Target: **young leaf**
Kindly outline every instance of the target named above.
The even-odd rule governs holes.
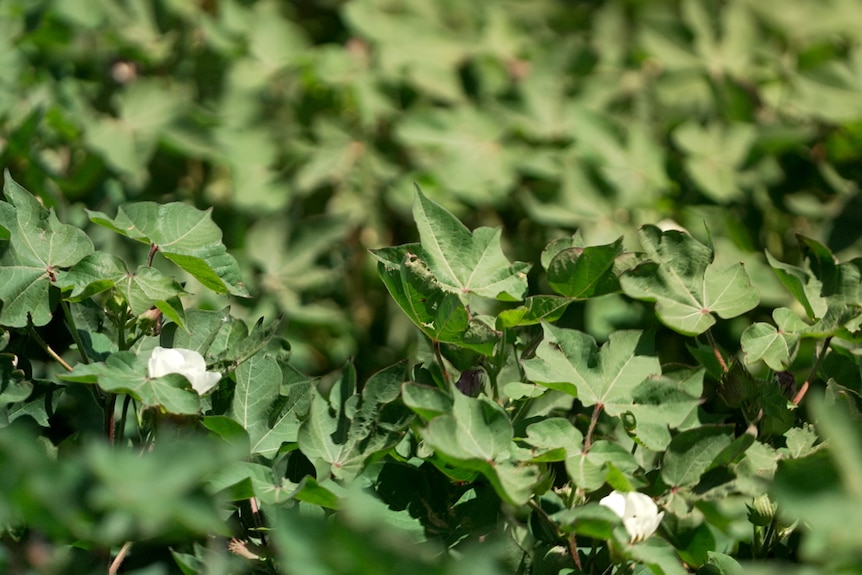
[[[211,211],[202,211],[188,205],[176,202],[162,205],[154,202],[139,202],[120,206],[116,217],[112,219],[100,212],[88,211],[91,221],[132,239],[155,246],[165,256],[216,293],[228,293],[239,296],[249,296],[243,284],[238,264],[222,244],[222,232],[212,220]]]
[[[615,292],[619,290],[619,282],[615,268],[616,260],[622,253],[622,237],[613,243],[601,246],[572,247],[559,251],[550,261],[548,267],[548,282],[556,292],[564,296],[581,299],[588,298]]]
[[[722,270],[713,265],[713,251],[684,232],[673,230],[663,232],[657,227],[648,225],[641,228],[639,234],[642,246],[650,260],[623,274],[620,280],[623,291],[630,297],[656,302],[656,312],[660,320],[672,329],[687,335],[696,335],[702,333],[715,323],[714,313],[725,319],[735,317],[755,307],[759,301],[759,295],[752,286],[741,262]]]
[[[428,266],[443,289],[464,297],[471,292],[484,297],[508,301],[521,301],[527,290],[527,273],[532,265],[521,262],[510,263],[503,253],[500,241],[501,229],[481,227],[472,232],[447,210],[426,197],[417,186],[414,203],[413,213],[420,235],[420,241]]]
[[[787,308],[779,308],[774,310],[772,315],[777,327],[762,322],[758,322],[751,325],[743,332],[740,342],[744,353],[744,362],[750,365],[762,359],[773,371],[781,371],[786,370],[796,355],[800,338],[800,332],[809,327]]]
[[[50,287],[61,270],[73,266],[93,251],[93,244],[83,231],[73,226],[60,223],[53,210],[46,209],[32,195],[13,180],[7,169],[3,189],[7,202],[0,202],[0,227],[9,232],[9,243],[0,256],[0,268],[4,277],[0,284],[0,324],[15,327],[26,327],[29,315],[34,326],[46,325],[51,319]]]

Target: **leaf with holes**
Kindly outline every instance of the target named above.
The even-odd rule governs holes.
[[[498,334],[489,326],[476,317],[471,318],[465,306],[457,295],[444,291],[424,261],[416,255],[420,247],[417,243],[371,251],[378,262],[378,273],[391,296],[416,326],[432,340],[466,347],[488,356],[492,355]]]
[[[621,280],[622,289],[628,296],[638,299],[656,302],[656,313],[664,324],[682,334],[696,335],[704,332],[716,322],[713,313],[724,319],[735,317],[752,309],[760,302],[758,292],[753,288],[742,264],[738,263],[726,269],[719,269],[713,263],[714,254],[712,248],[702,244],[686,233],[677,230],[663,231],[654,226],[648,225],[641,228],[639,238],[649,260],[622,275]]]

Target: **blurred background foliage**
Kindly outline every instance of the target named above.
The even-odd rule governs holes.
[[[233,313],[253,318],[283,314],[296,368],[309,373],[328,373],[353,356],[361,375],[403,358],[416,343],[416,331],[387,295],[366,250],[416,240],[410,209],[415,182],[469,225],[502,225],[511,259],[536,262],[547,242],[580,230],[588,246],[622,237],[634,249],[637,227],[648,222],[684,226],[703,241],[711,234],[720,258],[744,261],[766,309],[790,303],[764,259],[764,249],[781,261],[798,261],[797,232],[820,240],[843,260],[860,252],[862,201],[858,188],[862,135],[862,2],[854,0],[603,1],[314,0],[299,2],[267,0],[0,0],[0,164],[68,222],[89,226],[83,207],[113,213],[122,202],[184,200],[212,211],[254,297],[234,302]],[[563,322],[603,338],[616,328],[638,324],[642,308],[615,295],[573,305]],[[90,230],[102,249],[121,254],[133,248],[104,232]],[[537,265],[530,277],[534,292],[548,291]],[[194,305],[219,308],[224,302],[195,301]]]

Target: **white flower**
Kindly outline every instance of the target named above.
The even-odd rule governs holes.
[[[169,349],[156,346],[153,350],[148,362],[148,373],[150,378],[161,377],[168,374],[175,373],[185,376],[199,395],[203,395],[208,392],[218,384],[221,378],[221,373],[206,371],[206,364],[202,355],[196,351],[180,348]]]
[[[622,519],[624,525],[630,536],[630,542],[636,543],[644,540],[654,533],[663,518],[664,512],[658,512],[657,506],[649,496],[639,492],[620,492],[616,490],[600,500],[600,504],[610,509]]]

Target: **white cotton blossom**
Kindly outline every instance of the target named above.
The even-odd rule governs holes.
[[[620,492],[616,490],[600,500],[600,504],[610,509],[622,519],[624,525],[630,536],[630,542],[636,543],[644,540],[654,533],[663,518],[664,512],[658,512],[657,506],[649,496],[639,492]]]
[[[207,371],[205,361],[202,355],[196,351],[182,348],[164,348],[157,346],[153,350],[148,363],[148,373],[150,378],[155,378],[174,373],[185,376],[199,395],[204,395],[215,387],[221,379],[221,373]]]

